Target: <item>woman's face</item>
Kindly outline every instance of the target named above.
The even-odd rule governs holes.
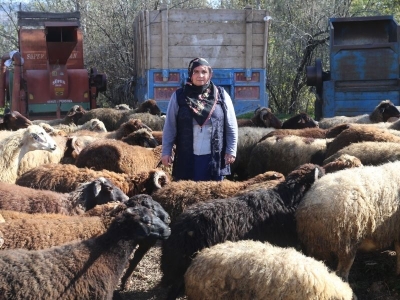
[[[197,86],[201,86],[207,84],[211,77],[211,74],[208,66],[199,66],[195,68],[194,67],[193,73],[191,79],[192,83]]]

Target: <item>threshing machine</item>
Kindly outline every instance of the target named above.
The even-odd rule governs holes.
[[[330,71],[324,72],[322,68],[322,61],[316,58],[315,65],[307,67],[307,85],[316,87],[317,96],[316,107],[316,119],[340,115],[351,116],[369,113],[383,100],[391,100],[396,106],[400,106],[400,81],[399,26],[392,16],[372,16],[368,17],[334,18],[329,19],[330,41]]]
[[[79,11],[68,13],[58,13],[30,12],[18,11],[18,31],[19,51],[14,51],[2,55],[0,79],[0,107],[4,107],[8,101],[11,109],[18,111],[31,119],[54,118],[65,115],[72,106],[80,105],[87,110],[95,108],[98,92],[105,91],[107,80],[105,74],[97,73],[96,69],[91,67],[90,72],[84,67],[82,33],[80,26],[80,15]]]

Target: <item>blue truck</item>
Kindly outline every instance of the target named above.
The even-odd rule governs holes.
[[[371,113],[382,100],[391,100],[396,106],[400,106],[400,61],[399,48],[400,36],[399,26],[392,16],[351,17],[347,18],[329,18],[329,25],[330,42],[329,53],[330,71],[323,71],[321,59],[315,59],[315,65],[306,67],[307,85],[316,87],[316,96],[315,115],[317,120],[323,117],[344,116],[353,116]]]
[[[230,95],[234,104],[236,115],[252,111],[259,107],[268,107],[268,95],[266,89],[267,72],[266,66],[268,43],[268,30],[270,18],[267,10],[256,10],[249,6],[244,9],[169,9],[164,3],[158,11],[140,11],[134,21],[135,51],[135,100],[139,103],[149,99],[155,99],[161,110],[165,113],[172,93],[178,88],[183,86],[188,76],[187,68],[189,61],[196,57],[202,57],[208,60],[213,68],[213,82],[218,85],[223,86]]]

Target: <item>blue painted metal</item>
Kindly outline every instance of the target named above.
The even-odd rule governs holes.
[[[213,69],[213,75],[212,80],[216,85],[223,86],[231,97],[234,105],[236,115],[240,115],[254,110],[259,107],[268,107],[268,96],[266,90],[266,73],[265,69]],[[166,112],[170,97],[176,89],[183,86],[188,77],[187,68],[184,69],[170,69],[166,70],[158,69],[151,69],[146,72],[146,77],[137,78],[137,83],[135,89],[135,95],[140,103],[148,99],[155,99],[162,112]],[[246,77],[253,78],[250,80],[245,80]],[[240,96],[241,92],[247,94]],[[169,80],[163,81],[163,77]],[[249,97],[245,96],[249,93]]]
[[[399,64],[400,60],[399,49],[399,34],[398,25],[392,16],[377,16],[375,17],[333,18],[329,19],[330,33],[330,78],[322,82],[322,109],[323,117],[330,117],[340,115],[352,116],[370,113],[383,100],[390,99],[395,105],[400,106],[400,85],[399,77],[400,71]]]

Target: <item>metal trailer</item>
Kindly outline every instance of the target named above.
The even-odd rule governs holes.
[[[106,75],[99,73],[92,67],[89,72],[85,67],[83,60],[83,49],[82,32],[80,28],[80,15],[79,11],[67,13],[27,12],[18,10],[18,36],[19,50],[3,54],[1,63],[2,69],[0,75],[0,107],[4,107],[9,100],[11,109],[18,111],[31,119],[52,118],[60,117],[68,112],[72,106],[79,105],[88,110],[96,107],[96,99],[99,92],[106,90]],[[8,61],[12,62],[10,69],[4,65]]]
[[[396,106],[400,105],[399,56],[399,31],[397,23],[392,16],[372,16],[368,17],[334,18],[329,19],[330,41],[330,71],[323,71],[321,59],[317,59],[314,66],[308,66],[306,71],[307,79],[307,85],[316,87],[317,98],[316,103],[316,119],[323,117],[331,117],[339,115],[351,116],[369,113],[383,100],[391,100]]]
[[[167,5],[162,5],[160,10],[154,11],[140,11],[134,22],[135,44],[135,67],[136,73],[135,100],[140,103],[148,99],[154,99],[162,111],[166,112],[169,100],[173,92],[178,88],[183,86],[188,76],[187,68],[190,60],[196,57],[202,57],[208,60],[213,68],[213,82],[218,85],[223,86],[232,98],[237,115],[252,111],[259,107],[268,106],[268,96],[266,90],[267,71],[266,67],[268,43],[268,27],[270,18],[266,10],[254,10],[249,6],[242,10],[224,9],[168,9]]]

